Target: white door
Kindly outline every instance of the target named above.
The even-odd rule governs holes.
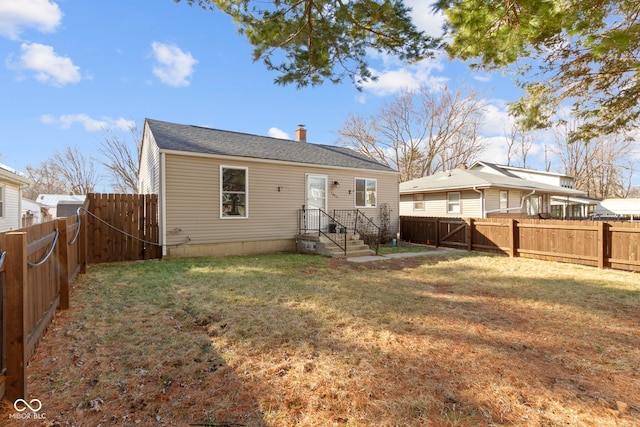
[[[307,210],[306,213],[306,226],[308,230],[318,230],[319,228],[325,230],[327,227],[327,222],[326,217],[320,216],[318,210],[321,209],[325,212],[327,211],[327,187],[328,179],[326,175],[316,175],[306,174],[306,201],[305,206]]]

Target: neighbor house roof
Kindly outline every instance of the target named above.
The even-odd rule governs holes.
[[[601,201],[596,207],[594,213],[602,215],[608,215],[612,214],[619,215],[636,215],[640,214],[640,198],[628,198],[624,199],[606,199]]]
[[[29,184],[30,180],[26,176],[26,175],[10,167],[0,163],[0,180],[8,182],[19,185]]]
[[[41,204],[47,207],[57,207],[59,202],[67,202],[78,203],[82,204],[85,200],[86,196],[84,195],[76,195],[54,194],[39,194],[36,200],[36,202]]]
[[[145,120],[160,150],[226,156],[241,157],[310,164],[391,172],[395,172],[394,170],[350,149],[336,146],[316,144],[215,129],[191,125],[178,124],[150,119]]]
[[[411,193],[427,191],[450,191],[472,189],[500,188],[515,189],[519,189],[529,191],[537,190],[548,194],[577,196],[584,195],[584,192],[558,186],[550,185],[514,177],[483,172],[472,170],[455,169],[448,171],[409,181],[400,184],[400,193]]]
[[[519,167],[504,165],[497,164],[484,161],[477,161],[468,169],[473,170],[480,166],[484,166],[504,175],[513,177],[517,177],[519,176],[513,173],[513,171],[539,175],[543,175],[556,177],[560,177],[573,178],[572,176],[566,174],[553,172],[543,171]]]

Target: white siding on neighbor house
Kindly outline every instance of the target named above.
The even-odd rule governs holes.
[[[524,207],[521,209],[515,209],[521,206],[522,201],[521,200],[522,192],[519,190],[513,190],[487,189],[484,190],[485,198],[485,212],[492,213],[500,212],[500,191],[508,191],[508,210],[505,210],[504,213],[519,213],[524,212]]]
[[[0,182],[0,191],[2,194],[2,209],[0,212],[0,232],[18,229],[21,228],[20,195],[20,187],[17,185],[9,183]]]
[[[534,171],[515,171],[511,170],[510,172],[519,177],[523,179],[528,181],[532,181],[536,182],[550,185],[561,186],[561,178],[560,176],[542,173],[537,173]]]
[[[523,169],[508,167],[504,167],[504,171],[514,175],[522,179],[550,185],[561,186],[567,186],[573,189],[574,182],[574,178],[564,175],[550,172],[533,170],[534,169]],[[505,174],[493,168],[478,163],[472,170],[498,175],[503,175]]]
[[[448,207],[447,192],[429,193],[424,193],[424,210],[413,210],[413,194],[403,194],[400,198],[400,216],[407,216],[442,217],[453,217],[476,218],[482,217],[482,204],[480,194],[473,191],[460,191],[460,213],[452,214],[448,213]]]
[[[380,203],[388,203],[391,209],[391,231],[398,232],[398,178],[396,173],[389,173],[324,167],[311,165],[276,163],[251,159],[217,158],[206,156],[195,156],[167,153],[165,157],[165,169],[166,243],[170,245],[185,242],[188,235],[191,244],[204,244],[293,239],[298,231],[298,213],[305,203],[305,175],[310,173],[328,176],[328,209],[355,209],[355,177],[377,178],[377,207],[359,209],[379,224]],[[220,218],[220,165],[235,167],[246,167],[248,172],[248,218]],[[332,181],[339,181],[339,188],[332,185]]]
[[[159,194],[160,188],[160,155],[158,147],[151,132],[147,128],[144,137],[141,156],[139,175],[138,193],[142,194]]]

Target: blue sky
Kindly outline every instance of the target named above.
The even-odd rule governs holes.
[[[29,165],[36,166],[67,146],[78,146],[87,155],[96,154],[105,127],[116,130],[148,118],[276,137],[293,138],[298,123],[306,124],[309,142],[334,144],[340,128],[349,114],[369,116],[403,88],[446,83],[454,89],[463,83],[486,93],[487,112],[483,135],[492,141],[483,160],[498,162],[506,161],[504,129],[508,119],[504,110],[506,102],[517,99],[521,93],[507,76],[473,72],[459,62],[452,63],[442,57],[407,66],[387,58],[371,58],[371,66],[381,77],[377,83],[365,86],[360,93],[350,82],[300,89],[278,86],[272,83],[277,74],[267,71],[262,62],[252,62],[252,49],[228,16],[168,0],[1,0],[0,5],[0,91],[2,102],[0,121],[0,162],[19,170]],[[414,8],[415,22],[435,35],[442,19],[432,13],[425,2],[407,0]],[[531,160],[542,168],[542,151],[538,146],[531,155]]]

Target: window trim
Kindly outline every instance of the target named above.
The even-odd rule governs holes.
[[[377,188],[377,179],[373,178],[355,177],[354,180],[354,206],[357,208],[375,208],[378,206],[377,201],[378,203]],[[374,205],[367,205],[367,184],[371,181],[375,183],[374,198]],[[364,199],[365,205],[358,205],[358,195],[357,184],[358,180],[364,180]]]
[[[2,184],[0,184],[0,218],[5,218],[4,212],[5,206],[6,190],[6,186]]]
[[[425,209],[424,197],[424,193],[414,193],[413,196],[413,210],[416,211],[424,211]],[[418,205],[419,203],[422,207],[417,207]],[[417,198],[419,195],[419,201]]]
[[[248,167],[242,166],[220,165],[219,172],[219,217],[224,220],[231,219],[249,219],[249,172]],[[223,201],[225,192],[223,188],[223,181],[225,168],[226,169],[243,170],[245,177],[245,188],[243,193],[245,197],[245,203],[244,208],[245,210],[244,215],[225,215],[223,211]],[[242,192],[233,192],[237,194]]]
[[[461,214],[462,212],[462,203],[461,192],[447,192],[447,214]],[[458,198],[457,202],[452,202],[450,196],[454,194],[457,194]],[[457,209],[451,209],[455,207],[456,207],[457,205]]]

